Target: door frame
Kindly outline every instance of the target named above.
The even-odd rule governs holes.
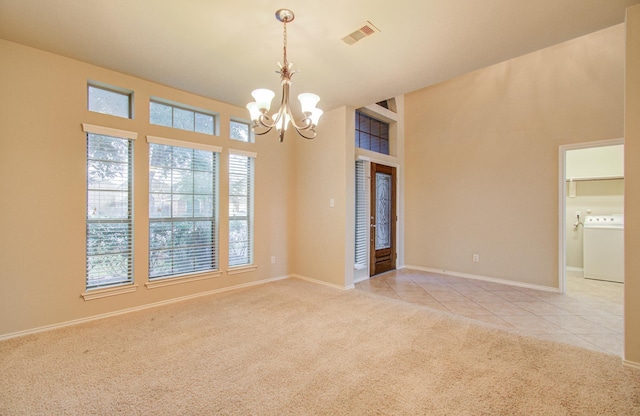
[[[396,169],[396,214],[398,218],[396,222],[396,270],[401,269],[403,265],[397,263],[404,258],[403,253],[404,247],[403,240],[404,236],[403,223],[403,215],[404,211],[402,211],[404,194],[401,165],[398,163],[367,155],[358,154],[353,163],[357,160],[362,160],[367,162],[367,167],[365,173],[366,178],[370,186],[371,176],[371,163],[393,167]],[[354,274],[353,284],[370,279],[370,262],[367,262],[366,268],[360,269],[355,269]],[[370,217],[370,201],[371,195],[367,191],[367,217]],[[368,243],[370,240],[370,227],[367,226],[366,237]],[[367,259],[370,256],[369,249],[371,249],[367,243]]]
[[[558,183],[559,195],[559,260],[558,289],[560,293],[566,293],[566,200],[567,196],[566,189],[566,155],[567,151],[581,149],[603,147],[624,144],[624,137],[617,139],[613,139],[580,143],[576,144],[561,145],[559,148],[559,181]]]
[[[369,191],[369,225],[369,273],[370,277],[389,271],[397,269],[397,241],[398,205],[397,201],[398,187],[398,175],[397,168],[389,165],[372,162],[370,162]],[[377,230],[376,225],[372,222],[377,222],[377,216],[375,215],[373,207],[375,204],[373,196],[375,192],[377,198],[376,183],[374,173],[374,164],[382,168],[381,170],[388,170],[388,172],[380,172],[385,174],[390,175],[392,179],[391,202],[392,207],[390,228],[391,232],[391,243],[389,248],[383,250],[390,250],[390,259],[391,267],[380,272],[376,272],[376,254],[379,250],[375,249],[376,243],[377,233],[373,233],[375,237],[371,238],[371,228]]]

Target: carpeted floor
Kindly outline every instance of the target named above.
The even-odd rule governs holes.
[[[290,279],[241,290],[219,294],[71,327],[0,342],[0,415],[112,415],[116,414],[137,415],[453,415],[640,415],[640,371],[623,367],[619,357],[526,337],[458,318],[424,307],[356,291],[345,292],[294,279]]]

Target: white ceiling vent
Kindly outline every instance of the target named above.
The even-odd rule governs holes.
[[[351,45],[355,44],[355,43],[364,38],[380,32],[380,30],[374,26],[371,22],[367,21],[357,29],[342,39],[346,44]]]

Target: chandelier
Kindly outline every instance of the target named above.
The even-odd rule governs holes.
[[[282,99],[279,109],[271,115],[268,114],[271,106],[271,102],[275,95],[273,91],[266,89],[256,89],[251,93],[255,101],[247,105],[253,124],[252,129],[255,134],[260,135],[268,133],[275,127],[279,133],[280,142],[283,141],[285,131],[290,123],[301,136],[307,139],[312,139],[316,137],[316,126],[323,111],[315,107],[320,97],[311,93],[301,93],[298,97],[303,115],[300,120],[296,122],[291,111],[289,97],[289,93],[292,77],[297,71],[293,71],[293,63],[289,63],[287,57],[287,23],[294,21],[295,15],[291,10],[281,9],[275,12],[276,19],[284,24],[284,34],[283,49],[284,53],[283,64],[278,63],[280,70],[282,90]]]

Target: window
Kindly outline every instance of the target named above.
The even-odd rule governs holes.
[[[234,151],[230,151],[229,160],[229,266],[236,266],[249,265],[253,263],[253,190],[255,154],[251,154]]]
[[[217,235],[217,185],[218,147],[195,145],[199,148],[182,147],[189,144],[177,141],[152,137],[148,137],[149,149],[149,278],[153,279],[214,270],[218,269]]]
[[[89,84],[88,87],[88,109],[93,112],[112,115],[125,118],[132,118],[132,96],[131,92],[118,92],[117,90],[104,87],[100,87]]]
[[[87,140],[87,202],[86,225],[86,289],[91,289],[133,282],[133,236],[132,187],[133,143],[132,139],[136,137],[135,133],[122,132],[90,125],[83,125]]]
[[[249,123],[233,120],[231,120],[230,125],[230,138],[234,140],[245,142],[251,142],[251,132]]]
[[[368,267],[368,238],[369,218],[368,214],[369,198],[368,192],[369,184],[366,174],[367,166],[367,162],[363,160],[357,160],[355,163],[355,250],[355,267],[360,269]]]
[[[214,115],[169,104],[156,101],[150,101],[150,123],[163,126],[212,135],[215,135],[215,117]]]
[[[389,153],[389,124],[371,117],[359,111],[356,111],[356,136],[355,138],[357,147],[388,155]]]

